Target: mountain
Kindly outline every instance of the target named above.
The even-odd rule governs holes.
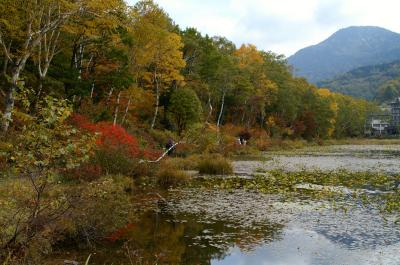
[[[356,97],[370,100],[375,99],[379,99],[381,96],[379,94],[384,87],[383,86],[389,82],[400,78],[400,60],[394,62],[385,64],[376,65],[361,67],[353,70],[341,75],[339,75],[329,80],[317,82],[318,87],[325,87],[335,92],[338,92]]]
[[[392,62],[400,59],[400,34],[379,27],[365,26],[353,26],[338,31],[327,39],[320,43],[303,49],[288,58],[288,63],[293,66],[295,75],[305,77],[311,82],[315,83],[319,81],[329,79],[335,76],[363,66],[373,65]]]

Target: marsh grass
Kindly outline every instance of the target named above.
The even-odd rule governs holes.
[[[210,155],[204,157],[199,161],[198,166],[199,173],[205,175],[205,174],[210,175],[226,175],[233,174],[233,168],[231,162],[227,159],[220,155]]]
[[[184,170],[197,170],[199,161],[201,160],[201,155],[190,155],[192,156],[184,157],[173,157],[168,159],[168,164],[172,165],[179,169]]]
[[[156,175],[157,180],[157,184],[163,188],[167,188],[181,185],[186,183],[190,180],[190,176],[184,171],[175,166],[175,165],[167,163],[162,164]]]

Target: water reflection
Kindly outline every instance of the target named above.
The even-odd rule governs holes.
[[[125,235],[120,240],[126,240],[128,248],[132,250],[143,250],[141,253],[144,259],[151,264],[157,263],[160,264],[210,264],[213,259],[223,260],[232,247],[239,249],[244,253],[252,251],[258,247],[271,241],[279,239],[281,230],[283,226],[271,223],[249,228],[244,228],[239,226],[232,222],[226,221],[222,221],[198,222],[198,217],[194,215],[172,215],[165,212],[149,212]]]
[[[332,220],[331,227],[324,227],[324,219],[320,225],[319,229],[301,227],[295,218],[285,225],[268,222],[264,224],[255,224],[251,227],[225,219],[206,218],[209,213],[199,214],[172,214],[166,209],[156,212],[149,212],[144,215],[139,222],[132,224],[129,229],[112,245],[105,245],[93,259],[92,264],[177,264],[198,265],[202,264],[215,265],[240,265],[245,264],[286,265],[320,265],[343,264],[359,265],[400,264],[400,257],[398,253],[400,246],[399,240],[385,243],[353,247],[351,242],[345,242],[347,239],[361,241],[353,235],[353,229],[350,224],[346,229],[346,222],[341,223],[342,228],[338,229],[337,220]],[[374,242],[376,235],[372,234],[364,234],[363,240]],[[335,230],[346,231],[350,234],[331,234]],[[330,219],[336,219],[330,215]],[[394,229],[394,233],[399,232]]]
[[[398,253],[400,238],[400,227],[395,222],[386,220],[390,218],[373,207],[366,207],[348,197],[336,202],[336,207],[332,207],[328,202],[314,201],[305,198],[292,201],[286,201],[279,197],[270,195],[239,190],[228,191],[214,190],[187,190],[182,192],[178,199],[171,202],[170,211],[198,213],[197,220],[236,220],[236,226],[244,228],[264,223],[274,223],[285,224],[278,236],[271,240],[254,247],[254,251],[247,252],[234,247],[228,250],[229,255],[223,260],[214,259],[211,264],[344,264],[400,264],[400,257]],[[383,259],[384,263],[376,262]]]
[[[177,264],[197,265],[201,264],[224,265],[258,264],[279,265],[313,265],[350,264],[355,265],[400,264],[400,227],[393,222],[387,221],[375,209],[362,207],[356,204],[347,203],[350,207],[346,212],[338,211],[319,202],[298,200],[294,201],[282,201],[280,197],[240,190],[233,191],[185,190],[177,198],[170,197],[167,204],[161,206],[161,210],[148,212],[141,217],[139,221],[125,226],[115,233],[112,241],[98,247],[97,254],[93,256],[91,264],[126,264],[130,265]],[[89,253],[80,253],[79,261],[84,262]]]
[[[277,265],[330,265],[334,264],[369,265],[375,265],[382,264],[387,265],[400,263],[400,259],[396,254],[400,248],[399,244],[381,248],[374,251],[361,249],[352,251],[335,244],[330,240],[315,232],[302,229],[289,229],[284,232],[282,240],[276,241],[270,244],[257,249],[253,252],[249,254],[244,253],[236,248],[232,248],[229,255],[223,260],[213,260],[210,264],[217,265],[240,265],[244,264]]]

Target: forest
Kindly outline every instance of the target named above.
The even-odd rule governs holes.
[[[395,61],[390,63],[377,65],[367,66],[358,68],[329,80],[319,82],[318,84],[324,87],[328,87],[332,90],[337,92],[346,94],[358,98],[363,98],[368,100],[372,100],[380,104],[391,102],[400,95],[399,90],[398,78],[399,74],[399,61]]]
[[[122,0],[1,0],[0,5],[0,64],[2,68],[0,80],[1,110],[0,166],[0,264],[44,264],[40,261],[52,252],[53,247],[83,241],[90,248],[96,239],[123,226],[132,214],[131,181],[140,182],[138,186],[155,185],[169,187],[187,181],[188,177],[182,169],[191,169],[198,161],[200,170],[210,174],[229,173],[232,169],[226,157],[250,155],[280,147],[295,148],[296,145],[319,144],[329,140],[363,136],[366,116],[378,109],[375,104],[314,86],[302,78],[294,77],[285,57],[269,51],[264,51],[251,44],[236,45],[225,37],[204,35],[194,28],[181,29],[166,12],[152,0],[143,0],[130,7]],[[172,139],[174,143],[174,161],[167,159],[165,144]],[[246,139],[246,147],[237,141],[238,137]]]
[[[188,126],[200,122],[214,124],[218,127],[228,123],[247,128],[264,128],[270,136],[300,138],[318,138],[362,136],[361,125],[366,114],[373,106],[364,101],[357,100],[314,87],[302,79],[293,77],[284,57],[273,53],[258,50],[254,45],[248,44],[237,47],[226,38],[204,36],[194,28],[180,29],[164,11],[151,1],[142,1],[131,8],[122,1],[2,1],[1,39],[3,72],[1,86],[3,119],[2,130],[18,130],[18,112],[33,116],[43,99],[49,98],[61,100],[71,106],[74,113],[80,113],[95,121],[110,121],[126,128],[165,129],[181,134]],[[28,110],[22,106],[22,101],[29,105]]]

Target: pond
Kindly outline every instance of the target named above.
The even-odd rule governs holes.
[[[263,193],[243,188],[225,189],[205,187],[188,187],[183,189],[170,190],[155,210],[146,212],[140,219],[122,228],[112,239],[99,245],[96,253],[92,255],[90,264],[186,264],[191,265],[202,264],[225,265],[257,264],[280,265],[321,265],[344,264],[355,265],[400,264],[400,226],[398,213],[382,212],[377,204],[364,204],[350,193],[339,196],[334,200],[313,197],[301,192],[294,196],[287,196],[277,193]],[[338,168],[355,171],[367,171],[394,174],[400,173],[399,146],[332,146],[334,147],[313,148],[293,152],[266,154],[269,158],[265,162],[249,161],[236,161],[235,166],[237,174],[249,176],[254,172],[278,168],[284,170],[293,171],[307,169],[330,170]],[[72,250],[67,255],[64,253],[57,264],[66,258],[82,261],[90,252],[83,253]]]
[[[261,169],[265,170],[278,169],[288,171],[311,170],[338,170],[343,169],[351,171],[362,171],[379,172],[391,174],[400,173],[400,146],[396,145],[336,145],[332,146],[316,147],[293,151],[281,152],[277,152],[266,154],[267,161],[237,161],[234,163],[236,173],[244,175],[250,174]]]

